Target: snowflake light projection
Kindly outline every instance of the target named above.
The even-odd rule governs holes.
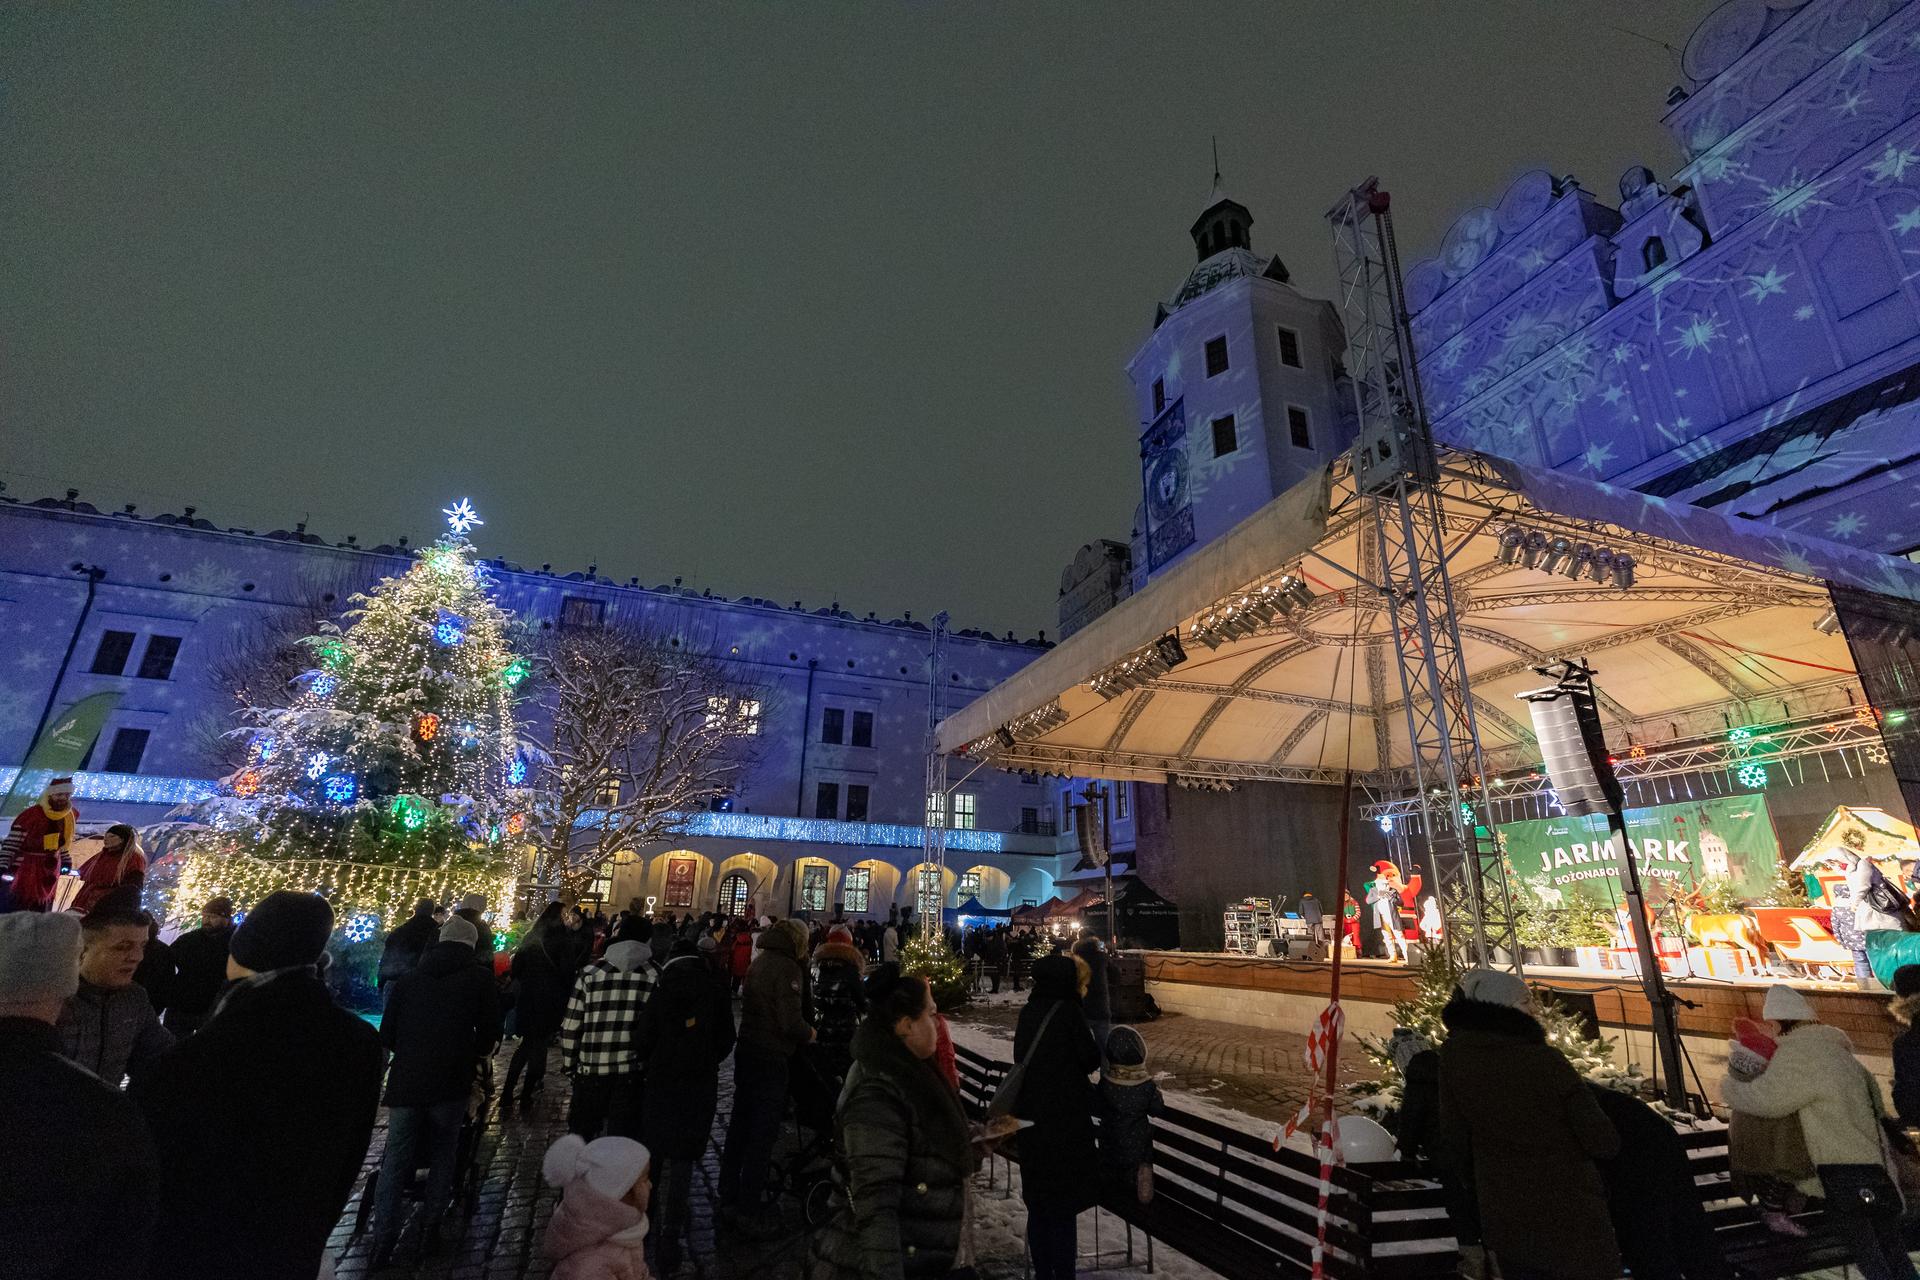
[[[1736,773],[1736,780],[1743,786],[1756,789],[1764,788],[1768,782],[1768,773],[1764,765],[1751,762],[1740,766]]]
[[[484,521],[480,519],[468,499],[462,498],[452,506],[443,510],[451,533],[457,537],[465,537],[472,528],[483,525]]]
[[[321,752],[315,752],[309,756],[304,772],[306,777],[311,780],[317,780],[325,775],[330,760],[328,754]]]
[[[379,918],[371,913],[360,913],[351,917],[342,928],[342,937],[350,944],[356,944],[368,941],[373,937],[379,923]]]

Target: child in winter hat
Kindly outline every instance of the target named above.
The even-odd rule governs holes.
[[[1099,1135],[1101,1160],[1108,1180],[1143,1204],[1152,1198],[1152,1142],[1150,1117],[1163,1109],[1162,1094],[1148,1072],[1146,1043],[1136,1029],[1121,1024],[1110,1029],[1104,1046],[1101,1077],[1097,1090],[1097,1103],[1102,1122]]]
[[[1798,1186],[1816,1178],[1798,1115],[1775,1118],[1730,1111],[1728,1135],[1729,1161],[1733,1190],[1756,1201],[1763,1224],[1776,1234],[1799,1239],[1809,1233],[1790,1216],[1805,1207],[1805,1198]],[[1728,1075],[1743,1082],[1756,1079],[1766,1071],[1779,1044],[1771,1026],[1743,1017],[1735,1020],[1728,1048]],[[1811,1009],[1798,991],[1778,986],[1772,990],[1789,992],[1788,997],[1776,999],[1770,990],[1765,1010],[1772,1017],[1805,1013],[1794,1021],[1811,1021]]]
[[[555,1140],[543,1161],[544,1180],[564,1193],[550,1220],[543,1241],[543,1254],[557,1262],[550,1280],[651,1280],[644,1260],[644,1243],[648,1224],[645,1212],[651,1195],[650,1156],[645,1146],[627,1137],[608,1136],[589,1142],[572,1133]]]

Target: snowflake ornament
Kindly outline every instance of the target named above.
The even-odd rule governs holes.
[[[484,524],[469,501],[463,497],[452,506],[442,510],[447,519],[451,533],[457,537],[465,537],[471,528]]]

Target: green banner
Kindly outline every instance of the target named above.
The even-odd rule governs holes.
[[[83,698],[53,719],[34,744],[0,807],[0,818],[10,818],[34,803],[48,782],[54,777],[72,773],[80,767],[121,696],[118,691],[105,691]]]
[[[1684,893],[1708,875],[1729,877],[1742,898],[1762,897],[1772,885],[1780,850],[1762,795],[1706,799],[1626,811],[1627,834],[1649,898],[1664,901],[1667,889]],[[1610,834],[1604,815],[1511,822],[1497,828],[1505,855],[1528,891],[1540,902],[1550,906],[1590,904],[1610,907],[1624,896],[1619,849]]]

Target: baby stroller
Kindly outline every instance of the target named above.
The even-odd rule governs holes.
[[[797,1130],[797,1146],[789,1159],[777,1169],[779,1190],[794,1196],[800,1205],[803,1219],[810,1230],[824,1226],[829,1216],[837,1152],[834,1133],[834,1117],[848,1067],[846,1051],[812,1044],[793,1058],[789,1089],[794,1108]]]
[[[452,1209],[471,1207],[476,1202],[480,1181],[479,1140],[489,1114],[495,1092],[494,1063],[490,1056],[482,1056],[476,1063],[473,1083],[458,1135],[456,1149]],[[366,1227],[375,1203],[380,1169],[376,1167],[369,1174],[355,1214],[353,1231],[357,1234]],[[428,1169],[426,1164],[416,1160],[416,1167],[403,1194],[403,1202],[416,1202],[424,1197]]]

